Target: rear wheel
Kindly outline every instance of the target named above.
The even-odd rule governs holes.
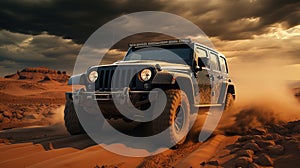
[[[189,123],[190,107],[188,99],[186,95],[183,91],[175,89],[171,89],[173,90],[167,90],[165,91],[167,98],[167,102],[165,107],[164,110],[160,116],[153,121],[153,132],[156,134],[168,129],[166,134],[163,139],[159,141],[164,145],[170,144],[174,144],[178,145],[183,144],[186,138],[189,128]]]
[[[231,93],[227,93],[225,103],[224,111],[227,111],[231,109],[234,103],[234,98],[232,94]]]

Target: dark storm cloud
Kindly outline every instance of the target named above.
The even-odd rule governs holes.
[[[31,34],[38,34],[45,31],[55,35],[74,39],[75,42],[82,43],[98,28],[105,23],[123,14],[140,11],[151,10],[156,10],[165,11],[177,14],[186,18],[194,22],[210,36],[218,36],[225,40],[250,38],[254,34],[260,34],[266,32],[266,27],[272,24],[285,21],[288,28],[299,24],[300,12],[300,2],[296,0],[235,0],[213,1],[201,0],[181,1],[177,0],[171,1],[157,1],[159,0],[149,1],[144,0],[140,1],[132,0],[110,1],[91,1],[69,0],[60,1],[58,0],[40,0],[18,1],[4,0],[0,2],[1,9],[0,12],[0,28],[16,32]]]
[[[8,38],[0,38],[0,77],[8,74],[13,73],[26,67],[30,67],[43,66],[52,68],[60,70],[66,70],[70,73],[74,64],[77,54],[82,46],[75,43],[69,39],[64,39],[61,37],[44,33],[37,35],[29,35],[18,33],[14,33],[4,30],[0,30],[0,37],[10,37]]]
[[[300,2],[296,0],[234,0],[212,1],[203,1],[205,0],[197,1],[196,0],[182,5],[182,1],[172,1],[172,4],[167,6],[165,10],[171,11],[175,11],[176,14],[180,14],[185,17],[192,20],[195,23],[210,36],[216,36],[224,40],[231,40],[252,38],[253,35],[259,35],[267,32],[270,25],[277,23],[285,22],[287,28],[300,24]]]
[[[37,34],[45,31],[58,36],[62,36],[66,38],[70,38],[79,43],[83,43],[94,31],[105,23],[125,13],[127,13],[145,10],[161,10],[161,5],[155,2],[143,0],[144,1],[107,1],[109,0],[101,1],[96,0],[94,1],[68,0],[61,1],[59,0],[51,0],[37,1],[33,0],[27,1],[15,1],[5,0],[0,2],[1,9],[0,12],[0,28],[22,33]]]

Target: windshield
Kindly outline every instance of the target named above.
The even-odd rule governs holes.
[[[134,60],[152,60],[169,62],[173,63],[186,64],[191,65],[192,63],[192,56],[193,50],[188,46],[160,46],[158,47],[136,48],[132,48],[124,59],[125,61]]]

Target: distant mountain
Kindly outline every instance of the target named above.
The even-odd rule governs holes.
[[[3,78],[8,78],[21,80],[25,80],[44,81],[52,81],[63,82],[61,83],[67,82],[70,77],[66,72],[67,71],[62,71],[50,69],[45,67],[29,67],[10,75],[7,75]]]

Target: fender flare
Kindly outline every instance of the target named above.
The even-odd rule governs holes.
[[[225,81],[227,82],[223,82],[221,88],[220,93],[226,93],[221,95],[220,96],[218,100],[219,103],[221,104],[225,103],[225,101],[227,93],[231,93],[233,96],[235,100],[235,85],[231,82]]]
[[[85,82],[86,77],[85,74],[77,74],[79,75],[75,75],[71,76],[69,80],[68,81],[68,85],[83,85],[87,84]]]
[[[153,85],[175,85],[179,89],[179,85],[180,86],[184,88],[180,88],[182,90],[187,94],[191,106],[194,105],[197,100],[195,100],[195,95],[194,82],[193,82],[191,77],[187,74],[179,73],[160,72],[156,74],[153,79],[152,82]]]

